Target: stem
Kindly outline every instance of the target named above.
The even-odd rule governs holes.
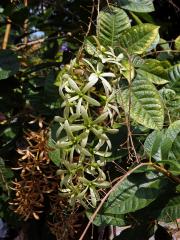
[[[25,19],[24,24],[24,33],[26,36],[24,38],[24,44],[27,44],[28,40],[27,36],[26,33],[27,35],[28,25],[28,19]],[[28,0],[24,0],[24,6],[27,7],[28,5]]]
[[[180,178],[179,178],[175,176],[171,174],[173,173],[171,173],[163,167],[161,166],[155,165],[157,164],[152,164],[152,168],[153,167],[160,172],[175,182],[179,184],[180,184]]]
[[[4,37],[2,45],[2,49],[6,49],[7,48],[7,44],[8,42],[11,29],[11,21],[9,17],[7,19],[7,23]]]

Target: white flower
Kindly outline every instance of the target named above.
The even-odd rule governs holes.
[[[67,74],[65,74],[65,77],[66,81],[59,89],[60,96],[62,97],[64,101],[63,102],[61,105],[61,107],[69,107],[71,112],[73,112],[73,107],[77,108],[76,109],[76,112],[79,116],[80,114],[80,108],[83,103],[83,100],[86,104],[86,102],[91,105],[99,107],[100,105],[100,103],[95,99],[90,96],[87,92],[95,85],[97,81],[95,80],[89,82],[81,89],[71,77]],[[66,92],[66,94],[64,94],[63,90],[67,91]]]
[[[109,95],[109,92],[113,91],[112,90],[110,83],[106,80],[106,77],[115,77],[115,74],[111,72],[103,72],[104,65],[100,62],[97,63],[96,70],[94,67],[91,62],[86,59],[83,59],[83,61],[87,63],[91,68],[91,70],[94,72],[90,74],[89,78],[89,82],[94,82],[96,83],[100,79],[104,88],[106,96],[107,95]]]

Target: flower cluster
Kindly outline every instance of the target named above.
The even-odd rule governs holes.
[[[116,94],[118,90],[119,79],[124,68],[121,63],[123,58],[123,54],[116,55],[113,49],[109,47],[108,52],[103,48],[96,57],[91,59],[83,58],[78,62],[75,58],[70,64],[63,69],[63,74],[60,72],[60,80],[59,93],[62,99],[63,116],[56,116],[54,120],[60,124],[56,134],[57,140],[57,147],[60,148],[61,156],[61,167],[57,172],[60,177],[60,195],[69,197],[69,203],[73,206],[76,202],[80,202],[83,206],[88,207],[88,205],[95,207],[100,198],[99,193],[99,189],[111,186],[107,180],[104,171],[107,157],[111,156],[111,147],[110,135],[119,132],[114,126],[115,121],[120,117],[118,106],[116,100]]]

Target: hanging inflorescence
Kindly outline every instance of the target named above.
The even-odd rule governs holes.
[[[63,116],[55,116],[55,120],[60,126],[57,131],[56,136],[58,140],[57,145],[61,153],[61,167],[57,172],[60,177],[60,195],[65,197],[68,196],[70,205],[74,205],[76,202],[80,202],[83,206],[88,207],[88,205],[95,207],[99,199],[100,201],[99,189],[105,188],[111,186],[104,171],[107,158],[111,156],[111,151],[112,147],[110,138],[111,134],[116,134],[118,131],[115,126],[115,122],[120,116],[116,96],[119,86],[118,86],[120,77],[125,69],[121,63],[123,57],[123,53],[117,54],[110,46],[107,51],[102,45],[97,50],[94,59],[83,58],[78,61],[75,59],[71,61],[70,65],[65,66],[57,78],[60,80],[59,93],[62,99]]]

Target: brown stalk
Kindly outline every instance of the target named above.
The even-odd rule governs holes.
[[[2,45],[2,49],[6,49],[7,48],[7,44],[8,42],[11,29],[11,21],[9,17],[7,17],[7,23],[5,32],[3,41]]]
[[[24,24],[24,33],[25,35],[24,40],[24,44],[27,44],[28,40],[27,36],[26,33],[27,35],[28,25],[28,19],[25,19]],[[28,5],[28,0],[24,0],[24,6],[27,7]]]

